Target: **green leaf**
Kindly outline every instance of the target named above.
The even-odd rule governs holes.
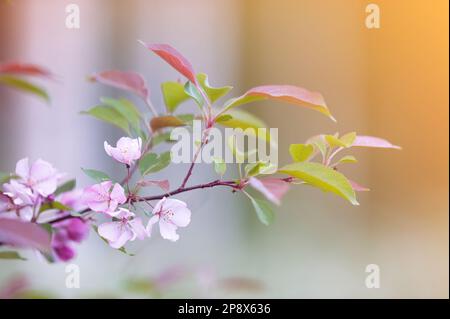
[[[240,149],[238,144],[237,141],[238,136],[235,134],[229,136],[227,141],[227,146],[232,152],[236,159],[238,163],[243,163],[248,157],[256,154],[257,152],[257,148],[251,150],[241,149]]]
[[[193,114],[178,114],[176,117],[182,121],[183,121],[185,125],[192,125],[193,120],[195,119],[195,115]]]
[[[168,112],[173,113],[181,103],[189,99],[189,95],[185,94],[185,88],[183,84],[176,82],[165,82],[161,84],[161,88],[164,101]]]
[[[49,101],[49,97],[46,91],[38,86],[30,82],[14,76],[6,75],[0,75],[0,84],[3,84],[17,89],[23,91],[27,93],[33,94],[43,99],[47,102]]]
[[[231,115],[227,114],[224,114],[220,115],[215,119],[216,123],[220,123],[218,124],[231,120],[233,117]]]
[[[96,182],[100,182],[112,180],[106,173],[97,170],[81,168],[84,173],[92,179],[96,181]]]
[[[170,138],[171,132],[166,132],[164,133],[158,132],[158,134],[154,135],[152,138],[152,142],[153,146],[156,146],[164,142],[174,142],[170,140]]]
[[[245,175],[248,177],[254,176],[262,174],[272,174],[276,172],[277,168],[275,165],[269,162],[258,162],[254,163],[250,163],[245,166]]]
[[[335,135],[325,135],[325,139],[330,147],[346,147],[346,144],[339,139],[337,134]]]
[[[130,135],[129,125],[127,119],[120,113],[116,109],[109,107],[100,105],[92,108],[90,110],[81,112],[81,114],[85,114],[90,115],[100,120],[113,125],[121,129]]]
[[[223,159],[217,157],[213,157],[214,168],[216,173],[221,176],[223,176],[225,173],[227,168],[226,164]]]
[[[141,173],[142,176],[148,175],[148,174],[157,172],[163,169],[169,165],[171,161],[171,156],[169,151],[163,153],[159,155],[154,153],[150,153],[146,154],[140,159],[139,164],[139,169]]]
[[[73,210],[69,207],[65,205],[60,202],[56,201],[51,201],[53,202],[42,204],[39,211],[40,212],[42,212],[47,210],[54,209],[62,211],[69,211]]]
[[[356,163],[357,161],[357,159],[353,156],[349,155],[345,155],[347,156],[343,156],[340,160],[339,158],[338,164],[343,163]]]
[[[140,158],[139,163],[139,169],[141,173],[142,177],[150,172],[147,171],[156,165],[157,165],[158,161],[158,154],[154,153],[148,153],[146,154]]]
[[[227,94],[232,88],[231,86],[217,87],[213,87],[209,84],[207,75],[203,73],[200,73],[196,75],[198,82],[206,94],[209,98],[211,103],[213,103],[221,97]]]
[[[1,172],[0,170],[0,183],[5,183],[8,178],[9,180],[10,174],[10,173],[5,172]]]
[[[256,129],[261,128],[265,128],[268,126],[263,121],[254,115],[248,112],[241,110],[231,110],[226,113],[216,118],[216,122],[221,125],[226,127],[247,129],[248,128],[252,128]]]
[[[272,222],[274,218],[274,213],[272,208],[268,202],[264,200],[260,199],[256,199],[250,196],[247,197],[249,197],[254,208],[256,212],[258,219],[265,225],[270,225]]]
[[[184,88],[184,92],[194,100],[200,108],[203,104],[203,99],[200,92],[199,91],[192,82],[189,81],[185,84]]]
[[[248,112],[241,110],[235,109],[227,112],[227,114],[223,114],[218,116],[215,121],[218,124],[225,127],[236,128],[240,128],[243,130],[252,129],[252,134],[266,141],[270,141],[270,132],[268,128],[266,131],[266,136],[261,136],[264,134],[258,134],[258,128],[267,128],[267,125],[260,119],[254,115]]]
[[[289,151],[292,158],[295,162],[302,162],[308,160],[314,151],[314,149],[313,145],[309,144],[291,144],[289,148]]]
[[[63,193],[68,192],[74,189],[76,185],[76,180],[74,179],[72,179],[59,186],[58,187],[55,191],[54,194],[56,196]]]
[[[24,261],[28,259],[22,257],[18,252],[14,251],[1,251],[0,254],[0,259],[9,260],[22,260]]]
[[[346,147],[350,147],[354,142],[356,138],[356,132],[351,132],[346,134],[341,137],[340,136],[340,140],[345,146]]]
[[[318,163],[304,162],[300,162],[287,165],[280,169],[279,172],[298,178],[313,186],[317,187],[323,190],[332,192],[348,200],[354,205],[358,205],[355,193],[348,179],[342,174],[331,168]]]
[[[126,99],[101,98],[101,102],[108,106],[112,107],[124,117],[130,124],[136,133],[139,133],[141,129],[140,122],[142,118],[142,115],[135,105],[130,101]]]
[[[327,150],[327,144],[324,139],[323,135],[318,135],[308,139],[307,144],[309,144],[313,145],[316,150],[320,152],[323,158],[327,157],[326,156]]]
[[[16,175],[11,173],[4,172],[0,172],[0,184],[6,183],[10,181],[11,179],[15,179],[20,178]]]

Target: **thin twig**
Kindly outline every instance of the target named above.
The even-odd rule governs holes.
[[[165,197],[169,197],[177,194],[194,190],[198,189],[211,188],[219,186],[229,187],[233,189],[233,190],[237,190],[242,188],[244,184],[239,183],[235,181],[228,181],[216,180],[211,182],[207,183],[184,188],[179,187],[179,188],[169,192],[163,194],[152,196],[142,197],[138,197],[134,196],[129,199],[129,203],[141,202],[145,202],[155,200],[159,200]],[[56,219],[48,222],[48,223],[52,224],[70,218],[75,217],[71,215],[66,215],[68,216],[63,216]],[[90,210],[88,208],[78,213],[81,215],[88,213]]]

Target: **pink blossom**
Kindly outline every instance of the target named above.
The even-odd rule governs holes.
[[[124,190],[121,185],[117,183],[112,187],[112,181],[106,181],[99,184],[93,185],[85,189],[83,195],[83,202],[92,210],[97,212],[101,212],[109,214],[114,212],[117,208],[119,204],[125,203],[127,199]]]
[[[63,176],[57,172],[50,163],[39,159],[30,165],[28,158],[24,158],[17,162],[15,172],[18,178],[9,180],[11,182],[3,184],[4,194],[11,198],[15,209],[10,209],[9,215],[4,217],[18,218],[29,222],[33,216],[33,207],[40,205],[43,197],[48,197],[56,190],[58,181]]]
[[[147,230],[150,235],[152,225],[159,222],[159,227],[161,236],[165,239],[176,241],[180,238],[176,231],[178,227],[186,227],[190,223],[191,211],[187,207],[186,203],[176,199],[172,199],[163,197],[156,205],[153,210],[153,215],[149,222],[147,226]]]
[[[15,219],[19,218],[25,221],[30,221],[33,216],[33,212],[32,208],[28,206],[24,207],[20,207],[15,205],[13,198],[12,198],[6,194],[0,193],[0,218],[10,218]]]
[[[60,244],[53,247],[54,252],[58,259],[64,262],[68,261],[74,258],[76,254],[75,250],[69,245],[65,244]]]
[[[13,205],[12,201],[9,196],[2,194],[4,193],[0,193],[0,213],[5,212],[6,212],[12,209],[14,205]]]
[[[83,189],[74,189],[74,190],[67,192],[63,193],[59,198],[59,202],[77,212],[83,210],[87,208],[87,206],[83,199],[83,195],[84,191]]]
[[[87,236],[89,232],[89,226],[88,222],[84,221],[80,218],[70,218],[54,224],[54,227],[59,229],[58,230],[66,235],[66,239],[79,243],[84,240]]]
[[[39,159],[30,165],[27,157],[18,161],[16,165],[16,174],[20,177],[19,182],[26,186],[30,188],[35,192],[42,196],[46,197],[53,193],[56,190],[58,182],[61,177],[53,167],[50,163]]]
[[[123,137],[118,140],[115,148],[111,146],[105,141],[104,143],[104,147],[107,154],[112,157],[119,162],[123,163],[130,166],[133,162],[141,157],[141,138],[133,139],[127,137]]]
[[[75,257],[75,250],[73,247],[72,243],[75,242],[79,243],[84,240],[87,236],[89,232],[89,224],[85,221],[80,218],[71,218],[66,220],[61,221],[53,225],[54,231],[52,238],[52,248],[55,255],[58,259],[62,261],[66,261],[70,260]]]
[[[5,212],[0,216],[7,218],[19,218],[25,221],[31,221],[33,214],[33,210],[32,206],[36,200],[36,197],[30,189],[22,184],[19,183],[15,180],[11,180],[10,183],[3,184],[3,187],[6,192],[1,196],[3,197],[2,202],[6,202],[6,198],[9,198],[9,205],[4,204],[0,204],[1,207],[0,212]]]
[[[102,224],[98,227],[98,231],[99,235],[107,240],[109,244],[113,248],[118,249],[122,247],[129,241],[133,241],[137,238],[143,240],[148,234],[140,218],[135,218],[135,214],[124,208],[119,208],[119,210],[110,215],[115,217],[118,221],[107,222]]]
[[[57,230],[53,233],[52,240],[52,249],[56,259],[60,260],[64,262],[68,261],[75,257],[75,251],[70,242],[67,238],[67,234],[63,231]]]
[[[37,197],[35,193],[28,187],[23,184],[18,182],[18,181],[13,179],[8,183],[2,184],[6,194],[12,198],[15,205],[32,205],[36,201]]]

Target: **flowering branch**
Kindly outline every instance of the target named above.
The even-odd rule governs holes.
[[[38,249],[49,261],[68,261],[75,256],[75,245],[83,241],[90,229],[89,224],[101,221],[95,226],[96,232],[113,248],[123,251],[127,242],[151,237],[153,227],[158,224],[161,237],[171,241],[179,240],[178,228],[188,227],[191,220],[191,212],[186,203],[175,198],[179,194],[195,190],[221,187],[244,193],[250,201],[259,220],[266,225],[271,223],[274,213],[271,204],[280,205],[283,197],[292,184],[306,184],[337,195],[357,206],[356,192],[369,190],[350,180],[338,171],[338,165],[357,162],[353,156],[347,155],[338,158],[338,154],[353,147],[400,148],[383,139],[369,136],[360,136],[353,132],[341,136],[337,133],[314,136],[302,144],[293,144],[288,148],[293,162],[280,168],[276,162],[259,157],[252,161],[249,155],[253,150],[239,150],[236,144],[228,145],[235,157],[242,157],[247,162],[238,161],[239,178],[235,180],[224,179],[227,166],[223,158],[213,158],[214,168],[220,179],[187,187],[197,161],[202,158],[212,135],[216,142],[216,126],[250,131],[256,138],[272,144],[272,133],[266,134],[264,122],[251,114],[237,109],[240,105],[270,99],[289,103],[314,110],[334,120],[321,95],[296,86],[286,85],[268,85],[252,88],[242,95],[225,101],[221,107],[216,107],[215,102],[231,90],[231,86],[215,87],[210,85],[206,74],[194,72],[192,65],[177,51],[169,45],[143,43],[145,47],[160,57],[187,79],[184,84],[179,81],[163,83],[161,87],[167,110],[166,114],[159,115],[151,102],[149,90],[143,77],[139,73],[110,70],[91,75],[90,80],[130,92],[140,97],[153,116],[149,122],[136,105],[125,99],[101,98],[102,104],[82,113],[114,125],[125,133],[114,146],[104,143],[105,152],[116,161],[125,165],[127,173],[119,184],[105,173],[91,169],[82,170],[97,183],[77,190],[74,179],[61,184],[63,175],[57,172],[50,163],[40,160],[30,163],[27,157],[17,162],[15,174],[0,174],[0,244]],[[174,128],[195,126],[194,121],[199,118],[203,121],[204,127],[197,138],[200,142],[192,158],[187,172],[178,188],[171,190],[167,180],[158,181],[151,178],[152,174],[164,170],[172,161],[172,152],[153,153],[154,146],[168,142]],[[11,81],[11,74],[31,74],[45,76],[43,69],[24,65],[11,64],[4,66],[0,65],[0,79],[15,84],[17,80]],[[191,100],[200,107],[200,114],[176,114],[181,103]],[[150,186],[158,187],[164,191],[158,195],[138,195],[142,188]],[[141,217],[133,203],[146,202],[152,210]],[[141,175],[136,185],[131,184],[133,177],[138,171]],[[314,160],[319,153],[323,159]],[[238,137],[234,131],[233,142]],[[265,129],[261,135],[259,129]]]

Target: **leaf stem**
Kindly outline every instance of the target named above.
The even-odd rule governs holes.
[[[159,116],[158,115],[158,114],[150,99],[148,98],[146,98],[145,101],[145,103],[155,117]]]

